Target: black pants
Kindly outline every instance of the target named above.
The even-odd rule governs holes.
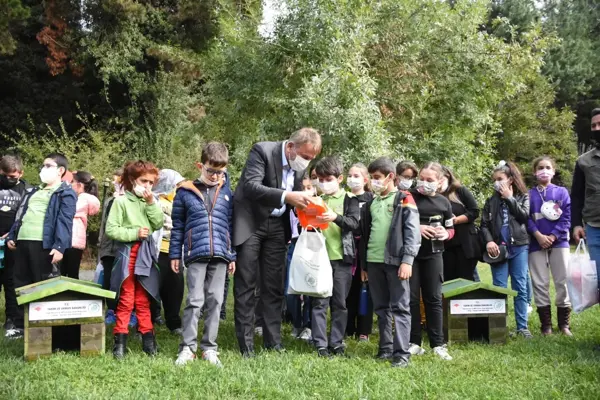
[[[173,330],[181,328],[181,321],[180,312],[184,294],[184,281],[183,268],[177,275],[171,268],[169,254],[160,252],[158,262],[160,269],[160,296],[164,310],[166,325],[168,329]],[[153,300],[151,309],[153,321],[160,316],[161,310],[161,303]]]
[[[6,247],[5,245],[4,252],[3,268],[0,269],[0,289],[4,289],[5,303],[5,310],[6,320],[10,319],[14,321],[18,314],[14,278],[14,271],[15,261],[14,259],[15,253]]]
[[[474,280],[474,274],[478,261],[477,259],[468,259],[465,254],[462,246],[455,246],[446,249],[443,254],[444,272],[444,281],[448,281],[460,278],[470,280]]]
[[[70,248],[65,251],[64,256],[61,262],[60,267],[61,275],[64,276],[76,279],[79,279],[79,271],[82,258],[83,254],[83,249]]]
[[[115,257],[111,256],[107,256],[100,258],[104,269],[103,275],[103,279],[102,288],[106,290],[110,290],[110,283],[111,279],[112,271],[115,261]],[[116,299],[107,299],[106,304],[107,302],[107,309],[112,310],[116,310]]]
[[[14,282],[16,288],[45,280],[52,272],[52,258],[50,255],[50,250],[44,250],[41,241],[18,241],[14,256],[15,267]],[[17,307],[17,315],[14,321],[17,329],[24,329],[24,307]]]
[[[412,276],[410,279],[410,291],[411,331],[410,342],[421,346],[422,341],[421,316],[420,309],[420,296],[422,293],[426,316],[429,341],[432,348],[444,345],[443,326],[442,289],[443,277],[443,259],[441,253],[437,253],[424,258],[419,258],[415,259],[412,270]]]
[[[369,336],[372,332],[373,323],[374,317],[374,312],[372,299],[370,293],[368,297],[368,307],[366,315],[359,315],[360,297],[362,285],[360,268],[357,268],[353,277],[348,297],[346,303],[348,310],[348,321],[346,331],[346,335],[350,337],[357,335],[357,336],[364,335]]]
[[[254,339],[255,291],[256,287],[260,286],[260,293],[258,301],[258,313],[262,320],[263,333],[265,347],[269,348],[281,344],[282,305],[284,293],[284,276],[286,249],[284,222],[283,218],[268,218],[258,230],[244,243],[238,247],[237,256],[237,266],[234,278],[235,320],[236,334],[241,351],[254,348]],[[257,281],[257,273],[260,273],[260,281]]]

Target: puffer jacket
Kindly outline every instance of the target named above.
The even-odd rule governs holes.
[[[511,243],[506,243],[511,246],[520,246],[529,244],[529,235],[527,231],[527,225],[529,217],[529,210],[530,206],[528,194],[516,194],[509,199],[502,199],[498,193],[494,193],[485,203],[481,220],[481,233],[484,241],[484,245],[492,241],[498,244],[502,244],[501,232],[502,224],[502,217],[501,206],[502,202],[506,203],[509,211],[509,226]]]
[[[78,196],[78,199],[76,205],[76,213],[73,222],[73,234],[72,247],[78,249],[85,249],[86,245],[88,220],[88,216],[96,215],[100,209],[100,202],[97,197],[87,193],[83,193]]]
[[[179,187],[175,197],[171,216],[173,225],[170,238],[169,258],[173,260],[181,259],[183,250],[183,261],[187,266],[200,259],[206,259],[214,257],[221,258],[228,262],[235,261],[236,255],[231,243],[233,212],[233,195],[229,183],[229,179],[226,175],[223,180],[216,188],[211,206],[207,209],[205,202],[209,199],[191,182],[186,182]]]

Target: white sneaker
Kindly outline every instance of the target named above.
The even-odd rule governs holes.
[[[175,365],[180,366],[182,366],[188,363],[192,362],[196,359],[196,355],[192,352],[189,346],[184,346],[180,352],[179,352],[177,360],[175,361]]]
[[[448,353],[446,345],[444,345],[442,346],[434,347],[433,350],[434,354],[435,354],[439,357],[444,360],[452,360],[452,358]]]
[[[24,330],[22,329],[8,329],[5,334],[5,338],[13,340],[23,338],[24,334]]]
[[[223,366],[221,362],[218,357],[219,353],[217,351],[213,350],[208,350],[202,353],[202,359],[207,361],[219,368],[222,368]]]
[[[532,313],[533,311],[533,307],[529,304],[528,303],[527,309],[527,313],[528,315]]]
[[[260,327],[255,327],[255,331],[254,329],[256,335],[260,337],[264,336],[263,335],[263,328],[259,326]]]
[[[292,330],[291,334],[292,338],[296,339],[299,338],[299,337],[302,332],[301,328],[297,328],[293,327]]]
[[[416,356],[422,355],[425,354],[426,351],[422,347],[418,345],[413,343],[409,343],[409,348],[408,350],[411,355]]]
[[[306,341],[310,341],[312,338],[312,332],[310,328],[305,328],[298,337],[300,339]]]

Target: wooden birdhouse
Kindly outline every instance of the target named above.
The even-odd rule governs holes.
[[[443,323],[445,339],[450,343],[466,343],[470,341],[477,341],[486,342],[491,344],[506,343],[508,336],[507,319],[508,299],[512,296],[516,296],[517,292],[512,290],[498,287],[482,282],[475,282],[463,279],[456,279],[443,284],[442,290],[444,314]]]
[[[102,289],[100,285],[90,282],[64,277],[57,277],[16,289],[18,305],[24,306],[24,356],[27,361],[51,355],[54,350],[79,350],[81,356],[87,356],[103,354],[105,350],[105,325],[104,320],[106,299],[114,299],[117,293]]]

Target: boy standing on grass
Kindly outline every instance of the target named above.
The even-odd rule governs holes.
[[[361,224],[362,237],[359,252],[359,261],[363,270],[367,271],[375,313],[378,317],[380,336],[378,358],[392,361],[392,367],[407,367],[409,363],[409,341],[411,329],[410,296],[409,278],[412,274],[412,264],[419,251],[421,240],[419,214],[412,195],[404,191],[399,191],[395,185],[395,170],[393,162],[388,157],[382,157],[371,163],[368,168],[371,179],[371,187],[375,195],[374,199],[362,207]],[[395,332],[392,338],[392,317],[395,325]]]
[[[73,221],[76,210],[77,196],[69,183],[60,181],[68,169],[68,160],[63,154],[54,153],[45,158],[40,174],[41,186],[27,191],[22,200],[16,214],[15,221],[6,239],[8,248],[15,251],[14,258],[15,267],[14,278],[15,288],[35,283],[49,278],[53,271],[53,267],[61,261],[66,250],[71,247]],[[24,320],[24,307],[18,307],[15,322],[15,328],[7,330],[5,336],[10,339],[23,338]]]
[[[339,187],[343,179],[343,165],[337,157],[328,156],[318,162],[315,169],[318,177],[321,196],[329,209],[318,220],[329,223],[328,228],[322,231],[325,237],[327,250],[333,271],[333,292],[331,297],[325,298],[312,298],[312,335],[319,357],[328,357],[345,354],[345,347],[343,340],[346,329],[348,314],[346,303],[352,280],[352,264],[355,252],[354,239],[354,231],[358,228],[358,224],[360,212],[358,199]],[[327,308],[331,306],[331,331],[328,342],[327,337]]]
[[[199,317],[204,304],[206,304],[204,334],[200,345],[203,359],[218,367],[222,367],[217,351],[217,339],[220,313],[224,295],[223,289],[227,272],[234,273],[236,254],[231,245],[233,206],[233,196],[226,171],[228,160],[228,150],[224,143],[210,142],[202,150],[201,163],[196,164],[201,172],[199,179],[193,182],[184,182],[177,191],[171,216],[173,224],[170,241],[169,253],[172,271],[179,273],[182,252],[187,271],[187,280],[188,293],[183,315],[182,338],[176,365],[184,365],[196,358]]]
[[[12,155],[5,155],[0,161],[0,237],[5,240],[15,220],[16,214],[22,199],[30,187],[26,182],[21,179],[23,175],[23,164],[19,157]],[[4,327],[7,331],[15,328],[14,322],[18,315],[17,304],[14,282],[14,253],[9,251],[5,243],[4,248],[4,258],[1,262],[3,267],[0,270],[0,287],[4,288],[6,318]]]

